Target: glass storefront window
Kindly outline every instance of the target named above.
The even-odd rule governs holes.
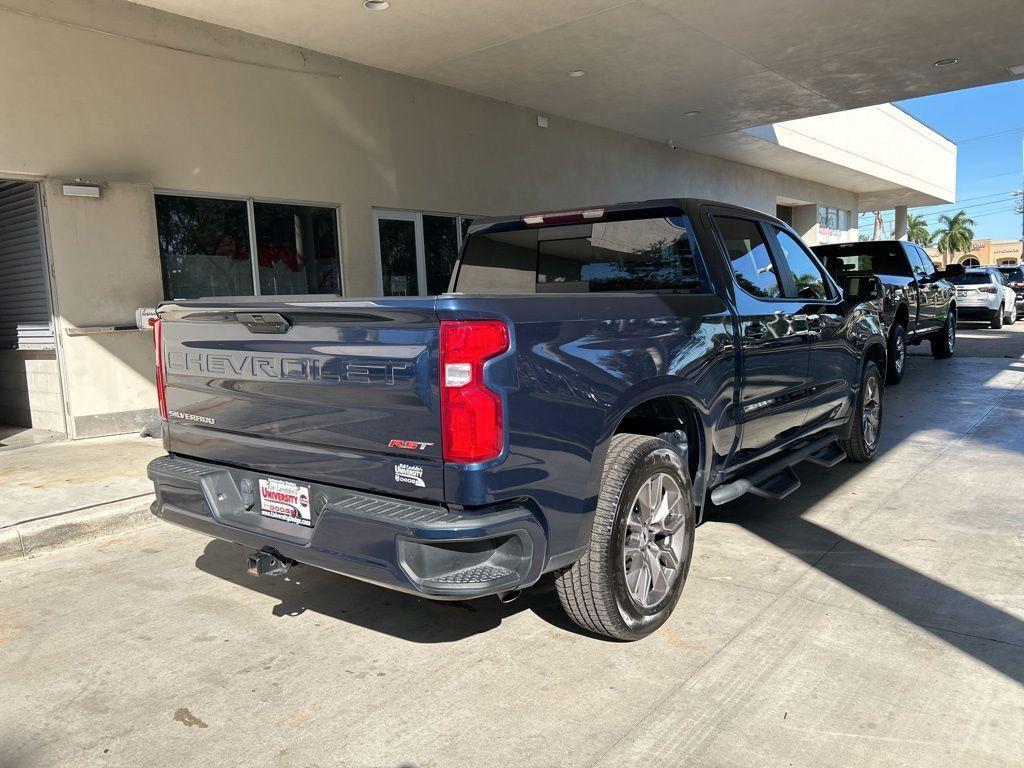
[[[267,295],[307,294],[340,294],[338,245],[336,211],[330,208],[284,204],[253,202],[259,272],[260,294]]]
[[[155,202],[165,299],[186,299],[213,296],[320,294],[341,295],[340,265],[337,209],[329,207],[157,193]],[[255,238],[256,262],[251,258]]]
[[[206,296],[253,295],[253,279],[249,241],[247,203],[241,200],[210,199],[184,196],[156,195],[156,210],[165,299],[185,299]]]

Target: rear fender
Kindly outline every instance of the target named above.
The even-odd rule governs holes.
[[[626,415],[643,403],[666,397],[678,398],[685,402],[695,415],[700,438],[699,445],[690,445],[689,450],[696,453],[698,470],[707,476],[707,468],[711,466],[713,441],[710,439],[714,421],[714,415],[705,403],[697,386],[688,381],[673,377],[663,377],[637,385],[624,393],[609,411],[602,428],[600,439],[594,450],[587,492],[595,501],[599,493],[611,440]],[[581,541],[588,541],[593,519],[593,509],[582,526]]]

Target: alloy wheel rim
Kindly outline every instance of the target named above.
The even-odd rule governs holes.
[[[901,337],[897,337],[895,341],[896,345],[896,354],[894,364],[897,372],[902,373],[904,367],[906,354],[906,347],[904,339]]]
[[[683,528],[686,517],[682,491],[674,478],[667,473],[659,472],[647,479],[638,491],[629,508],[621,560],[627,588],[633,602],[641,608],[647,609],[657,605],[668,596],[681,574],[684,549],[688,534]]]
[[[947,339],[948,348],[951,353],[954,350],[956,337],[956,324],[952,315],[947,318],[947,324],[948,328]]]
[[[881,417],[881,405],[880,390],[877,379],[873,376],[866,381],[862,411],[862,432],[865,444],[868,449],[872,450],[876,447],[879,437]]]

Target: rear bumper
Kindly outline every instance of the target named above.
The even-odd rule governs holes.
[[[957,314],[960,319],[982,318],[989,319],[995,316],[998,311],[998,305],[994,307],[990,307],[985,305],[969,305],[957,304]]]
[[[259,499],[246,494],[244,480],[257,487],[261,474],[222,465],[165,455],[151,462],[147,472],[157,491],[152,513],[163,520],[256,550],[272,551],[286,558],[394,589],[440,599],[467,599],[528,586],[539,579],[548,554],[545,531],[534,512],[521,506],[505,506],[474,511],[451,510],[438,505],[407,501],[330,486],[299,482],[309,486],[313,518],[312,528],[269,518],[259,514]]]

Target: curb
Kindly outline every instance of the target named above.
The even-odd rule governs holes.
[[[149,508],[155,496],[150,494],[139,498],[109,503],[101,506],[15,525],[0,530],[0,562],[29,558],[40,554],[155,525],[158,521],[151,513]]]

